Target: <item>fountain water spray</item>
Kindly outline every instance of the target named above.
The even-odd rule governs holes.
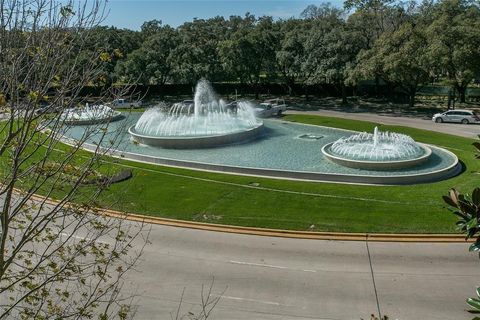
[[[226,104],[224,100],[219,99],[208,81],[202,80],[197,84],[193,104],[179,103],[175,104],[166,112],[159,108],[148,109],[139,119],[134,127],[129,130],[134,139],[141,143],[173,148],[200,148],[232,143],[237,143],[254,139],[259,133],[259,129],[264,126],[262,122],[255,117],[254,109],[249,101],[242,101]]]
[[[88,125],[92,124],[103,123],[117,120],[122,118],[121,113],[110,108],[110,107],[103,105],[89,105],[88,103],[82,108],[67,109],[61,114],[61,118],[66,124],[75,125]]]
[[[365,132],[342,138],[334,142],[323,147],[322,152],[333,161],[343,165],[357,168],[376,169],[380,170],[402,168],[417,165],[427,160],[432,151],[426,146],[418,144],[409,136],[402,134],[390,132],[380,132],[376,126],[372,135]]]

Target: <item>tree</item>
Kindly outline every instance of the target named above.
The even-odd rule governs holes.
[[[303,61],[306,59],[307,51],[305,47],[305,43],[307,38],[307,34],[310,24],[308,21],[293,19],[280,22],[280,35],[281,33],[279,49],[276,52],[276,57],[277,67],[283,77],[285,85],[287,86],[290,94],[292,93],[292,89],[296,82],[304,82],[307,77],[302,66]]]
[[[201,78],[206,78],[212,81],[221,80],[222,76],[222,69],[218,52],[218,47],[221,41],[223,41],[225,36],[225,19],[222,17],[217,17],[210,19],[194,19],[194,21],[185,23],[178,28],[178,32],[180,41],[172,53],[175,79],[179,82],[194,84]]]
[[[364,51],[359,55],[357,68],[366,78],[378,75],[386,81],[396,84],[409,98],[409,107],[413,107],[415,103],[415,97],[417,92],[421,85],[429,80],[431,67],[426,53],[427,47],[427,37],[424,31],[424,26],[413,21],[404,23],[398,30],[391,32],[386,32],[378,39],[370,50]]]
[[[160,20],[155,19],[153,20],[147,21],[142,24],[141,28],[141,32],[144,37],[147,38],[161,31],[163,27],[162,26],[162,21]]]
[[[146,84],[157,84],[164,85],[172,76],[174,67],[172,61],[174,58],[173,53],[178,44],[178,35],[174,28],[166,26],[157,30],[146,40],[142,43],[141,47],[128,55],[127,59],[117,64],[116,71],[121,76],[128,82],[137,81]]]
[[[265,78],[274,77],[276,73],[276,67],[275,54],[279,41],[279,35],[276,27],[271,17],[261,17],[255,23],[251,20],[240,28],[229,38],[220,43],[219,49],[221,62],[224,70],[242,83],[251,84],[254,88],[257,99],[259,92],[259,85],[263,77]]]
[[[9,113],[8,119],[0,123],[0,319],[81,319],[90,318],[109,319],[113,317],[124,319],[128,316],[128,304],[121,292],[122,278],[139,256],[130,250],[142,226],[125,223],[123,219],[111,218],[97,213],[96,204],[109,184],[110,169],[102,165],[102,156],[108,151],[97,147],[92,154],[81,153],[81,145],[95,133],[101,133],[96,139],[108,139],[114,147],[115,133],[108,134],[108,123],[86,130],[81,140],[66,146],[58,140],[68,128],[61,113],[86,101],[79,93],[103,72],[102,68],[109,55],[99,45],[88,47],[96,25],[102,20],[103,4],[97,0],[80,3],[41,0],[35,1],[0,1],[0,107]],[[45,115],[38,110],[43,102],[49,103],[51,114]],[[78,56],[79,50],[89,57],[86,61]],[[99,100],[115,97],[106,92]],[[49,197],[58,198],[57,202],[48,202]],[[143,242],[136,242],[140,252]],[[47,198],[37,198],[34,194],[41,194]],[[107,205],[109,199],[103,198],[102,202]]]
[[[473,2],[462,0],[444,0],[436,5],[433,11],[433,17],[432,22],[427,31],[429,42],[429,53],[431,61],[435,64],[437,73],[446,75],[451,85],[460,94],[460,102],[465,102],[466,90],[468,86],[480,72],[480,8]]]
[[[324,17],[315,21],[307,39],[306,44],[307,59],[304,61],[303,68],[305,72],[309,71],[309,76],[307,81],[312,84],[324,83],[333,84],[339,86],[341,90],[343,103],[347,104],[346,86],[349,73],[355,63],[355,59],[360,49],[360,45],[357,40],[358,38],[348,27],[346,23],[341,17],[341,13],[333,11],[330,16]]]
[[[139,33],[134,31],[123,29],[118,29],[114,27],[94,26],[89,31],[88,37],[76,40],[81,41],[85,42],[75,44],[76,55],[72,58],[70,62],[79,64],[88,65],[92,55],[103,53],[103,62],[96,78],[91,80],[91,85],[108,87],[117,80],[118,76],[115,70],[116,65],[125,59],[128,54],[139,47],[141,43],[141,38]]]

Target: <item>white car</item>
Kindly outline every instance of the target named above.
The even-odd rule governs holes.
[[[133,108],[137,108],[141,107],[141,102],[130,102],[125,99],[116,99],[109,105],[114,109],[120,109]]]
[[[261,103],[255,107],[255,112],[256,116],[265,118],[270,117],[275,115],[280,116],[285,110],[286,112],[286,105],[284,100],[282,99],[274,99],[270,100],[266,100],[265,102]]]
[[[468,110],[461,110],[451,110],[441,113],[436,114],[432,117],[432,121],[437,123],[448,122],[455,122],[464,124],[475,123],[480,123],[480,117],[474,111]]]

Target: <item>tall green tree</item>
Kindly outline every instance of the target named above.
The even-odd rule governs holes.
[[[480,8],[473,2],[466,0],[443,0],[434,7],[432,23],[427,30],[429,47],[428,52],[431,60],[435,65],[437,73],[447,77],[451,85],[459,94],[461,102],[465,102],[466,90],[468,86],[480,72]]]
[[[359,38],[348,26],[343,18],[338,12],[332,11],[328,16],[321,18],[317,18],[307,38],[306,45],[307,58],[303,64],[303,68],[308,75],[307,83],[316,84],[323,83],[335,85],[340,88],[342,95],[342,103],[347,104],[346,86],[349,74],[353,68],[357,54],[360,50],[361,46],[358,40]]]
[[[293,86],[297,83],[305,83],[305,79],[308,78],[309,72],[305,73],[306,70],[302,67],[304,61],[307,57],[307,51],[305,46],[308,32],[311,24],[308,20],[290,19],[288,20],[279,22],[280,26],[280,41],[278,50],[276,52],[276,60],[278,70],[282,77],[283,80],[291,95]]]
[[[428,41],[424,26],[413,21],[402,24],[399,29],[392,32],[386,32],[378,39],[370,50],[364,51],[360,54],[358,59],[359,63],[357,67],[363,74],[366,78],[380,75],[382,79],[396,84],[409,98],[409,106],[413,107],[415,103],[415,97],[419,88],[428,81],[431,73],[431,65],[427,53]]]
[[[236,79],[242,83],[250,84],[254,87],[257,99],[258,97],[258,86],[263,78],[267,79],[272,78],[276,75],[276,66],[275,55],[279,42],[279,35],[278,30],[271,17],[262,17],[254,23],[249,23],[245,24],[234,33],[230,38],[223,41],[220,45],[219,49],[221,62],[224,69]]]
[[[119,63],[116,68],[117,73],[122,76],[124,81],[128,82],[137,81],[144,84],[158,84],[162,85],[171,80],[174,66],[172,61],[174,58],[172,55],[179,42],[177,31],[169,26],[163,26],[151,34],[149,38],[144,41],[141,47],[128,55],[126,60]]]
[[[180,41],[172,53],[172,62],[174,65],[174,74],[176,81],[186,83],[194,84],[201,78],[206,78],[212,81],[222,80],[222,69],[218,49],[220,42],[225,39],[226,23],[224,17],[216,17],[211,19],[195,19],[191,22],[185,23],[178,28]]]

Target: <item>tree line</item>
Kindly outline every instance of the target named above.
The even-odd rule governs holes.
[[[159,20],[146,21],[139,32],[111,27],[95,27],[89,40],[102,46],[103,72],[96,81],[101,84],[122,83],[138,83],[146,85],[161,85],[169,83],[184,83],[193,84],[203,77],[213,82],[229,82],[249,85],[258,92],[257,88],[263,83],[282,83],[290,92],[294,86],[333,85],[342,93],[343,102],[347,102],[346,88],[367,80],[386,87],[391,92],[400,92],[408,97],[410,106],[414,106],[416,94],[424,85],[441,81],[457,93],[461,102],[465,102],[466,89],[480,74],[480,9],[477,3],[467,0],[450,0],[414,2],[396,2],[389,0],[347,0],[341,9],[327,3],[319,6],[309,5],[298,18],[276,20],[268,16],[256,17],[248,13],[244,16],[218,17],[207,19],[194,19],[175,28],[164,24]]]

